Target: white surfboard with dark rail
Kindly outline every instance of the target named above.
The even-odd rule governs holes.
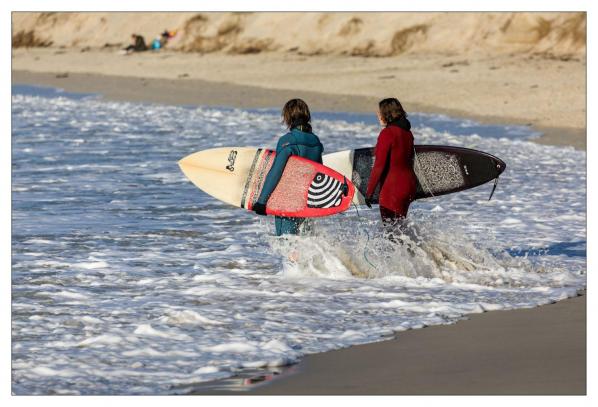
[[[426,198],[443,195],[464,190],[475,187],[496,179],[506,169],[506,164],[498,158],[492,155],[481,151],[459,147],[432,145],[415,145],[416,154],[413,165],[417,180],[417,188],[416,199]],[[323,160],[324,165],[333,169],[351,179],[359,193],[354,194],[353,202],[357,204],[364,204],[364,197],[372,168],[374,163],[374,148],[363,148],[354,150],[347,150],[330,154],[324,155]],[[373,203],[378,203],[378,187],[373,198]]]

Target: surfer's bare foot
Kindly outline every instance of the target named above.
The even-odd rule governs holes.
[[[289,253],[288,257],[291,262],[293,262],[297,263],[299,259],[299,252],[296,250],[294,250],[290,253]]]

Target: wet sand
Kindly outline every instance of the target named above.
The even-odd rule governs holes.
[[[278,108],[291,98],[300,97],[307,101],[313,111],[371,113],[379,98],[367,96],[358,96],[338,95],[315,92],[278,89],[269,89],[252,86],[213,82],[195,79],[184,80],[176,79],[153,79],[81,73],[59,74],[24,71],[13,71],[12,83],[57,87],[69,92],[98,93],[110,100],[158,103],[180,105],[200,105],[217,107],[222,106],[244,108]],[[570,146],[582,150],[586,149],[586,129],[558,127],[531,126],[536,130],[542,132],[542,136],[532,141],[547,145]],[[522,120],[469,114],[466,118],[489,124],[511,125],[515,124],[526,125]],[[462,112],[413,103],[408,106],[413,111],[427,113],[441,113],[456,117],[465,117]]]
[[[528,125],[545,135],[536,141],[544,144],[570,145],[583,150],[586,145],[586,65],[584,60],[575,59],[569,60],[549,59],[530,56],[485,56],[413,55],[398,58],[378,58],[315,56],[307,57],[289,53],[267,53],[254,55],[188,54],[169,51],[126,56],[113,52],[94,50],[83,52],[76,49],[13,49],[13,83],[43,84],[81,92],[100,92],[109,99],[143,101],[174,104],[245,107],[281,107],[290,97],[303,97],[315,111],[374,112],[380,97],[399,96],[407,111],[446,114],[492,124]]]
[[[304,395],[580,395],[586,394],[586,296],[585,295],[537,308],[490,312],[474,315],[453,325],[436,326],[399,333],[396,339],[377,343],[363,345],[307,356],[297,365],[270,380],[254,386],[246,386],[247,378],[228,379],[208,384],[195,390],[195,394]]]

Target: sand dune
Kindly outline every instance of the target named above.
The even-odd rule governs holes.
[[[13,28],[13,46],[91,47],[122,46],[127,44],[131,33],[143,34],[148,42],[165,29],[177,30],[177,35],[168,46],[173,49],[192,52],[218,52],[242,54],[272,51],[294,52],[306,55],[328,55],[393,56],[408,53],[429,53],[458,55],[473,53],[488,55],[510,53],[535,53],[561,57],[584,57],[586,49],[586,13],[484,13],[462,12],[436,13],[357,13],[353,12],[333,13],[304,12],[300,13],[192,13],[26,13],[16,12],[12,14]]]

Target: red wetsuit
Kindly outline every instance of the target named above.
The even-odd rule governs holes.
[[[381,184],[379,200],[381,214],[383,221],[406,217],[410,203],[414,200],[417,186],[416,177],[413,168],[414,142],[412,132],[393,123],[382,130],[379,136],[375,149],[375,162],[368,182],[367,197],[372,196],[378,184]]]

